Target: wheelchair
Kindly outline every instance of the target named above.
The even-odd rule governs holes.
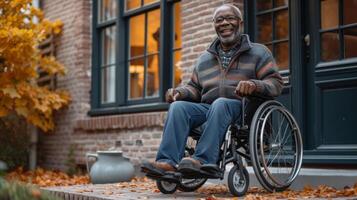
[[[157,187],[163,194],[171,194],[178,190],[186,192],[191,192],[196,190],[202,186],[209,179],[223,179],[227,164],[234,163],[228,174],[228,187],[231,194],[235,196],[243,196],[247,192],[249,185],[249,174],[245,165],[251,165],[260,184],[269,192],[282,191],[289,187],[298,175],[302,165],[303,147],[300,130],[296,121],[292,115],[280,102],[269,99],[270,100],[254,97],[242,97],[241,119],[239,123],[232,124],[228,127],[225,139],[220,150],[220,156],[217,165],[203,165],[200,170],[200,174],[186,174],[178,172],[167,172],[163,174],[147,173],[146,176],[156,180]],[[200,137],[201,130],[198,128],[191,130],[185,149],[185,156],[189,156],[193,155],[195,145]]]

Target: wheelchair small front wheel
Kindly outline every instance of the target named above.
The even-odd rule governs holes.
[[[235,165],[230,171],[228,177],[228,187],[232,195],[237,196],[239,197],[244,196],[248,189],[249,185],[249,174],[246,168],[243,168],[243,177],[241,174],[239,168]]]
[[[167,182],[167,181],[158,180],[157,179],[156,184],[161,193],[166,194],[172,194],[177,190],[178,184],[176,183]]]
[[[179,184],[177,189],[184,192],[192,192],[196,190],[202,186],[206,181],[208,179],[202,178],[198,178],[200,179],[182,179],[180,184]]]

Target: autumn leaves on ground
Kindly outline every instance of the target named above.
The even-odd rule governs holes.
[[[344,189],[338,190],[331,187],[321,185],[321,186],[314,188],[307,186],[302,191],[285,190],[287,191],[276,193],[269,193],[262,189],[251,187],[244,199],[248,200],[253,199],[284,199],[282,198],[290,199],[313,198],[324,198],[347,197],[353,197],[357,196],[357,183],[352,187],[345,187]],[[8,181],[18,181],[26,183],[31,183],[41,187],[62,186],[81,185],[90,184],[90,180],[87,175],[73,176],[72,177],[60,171],[50,171],[39,168],[33,171],[25,171],[21,168],[18,169],[5,175]],[[125,188],[132,192],[150,191],[153,193],[157,193],[161,192],[156,187],[155,182],[142,176],[141,178],[135,178],[130,182],[126,182],[113,184],[113,189],[118,190]],[[207,184],[196,191],[196,193],[203,194],[207,197],[203,198],[207,200],[222,199],[238,199],[231,196],[226,186],[222,184]],[[93,191],[76,191],[80,193],[85,192],[87,193]]]

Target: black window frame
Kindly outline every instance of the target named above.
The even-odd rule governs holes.
[[[353,57],[346,57],[345,52],[345,43],[344,39],[345,35],[344,31],[351,28],[357,28],[357,23],[344,24],[344,1],[342,0],[338,0],[338,25],[335,27],[324,29],[322,29],[321,24],[321,1],[317,1],[317,5],[318,11],[317,9],[318,17],[318,25],[317,25],[319,36],[318,34],[319,50],[318,59],[317,59],[321,66],[322,65],[332,63],[345,62],[351,60],[356,60],[357,56]],[[338,32],[339,42],[338,40],[339,48],[339,52],[338,57],[337,59],[327,60],[323,60],[322,55],[322,34],[326,33],[334,31]]]
[[[131,10],[125,11],[125,1],[121,0],[117,0],[118,7],[117,16],[115,19],[99,24],[98,23],[98,0],[94,0],[92,6],[92,68],[91,73],[92,77],[91,90],[91,109],[88,114],[92,116],[113,114],[130,113],[167,110],[168,106],[164,98],[165,91],[173,85],[173,62],[174,28],[173,24],[174,16],[174,5],[181,0],[162,0],[142,6]],[[160,7],[160,37],[159,60],[159,67],[160,71],[159,76],[160,80],[159,93],[158,97],[141,100],[128,100],[128,72],[129,68],[128,63],[129,41],[129,21],[130,17],[149,12]],[[102,104],[101,101],[101,77],[100,72],[101,54],[101,30],[114,24],[116,27],[116,59],[115,102]]]
[[[257,10],[257,0],[244,0],[244,10],[246,14],[244,16],[244,28],[245,32],[249,35],[252,42],[256,42],[257,34],[258,33],[257,28],[257,16],[263,15],[270,14],[272,23],[272,41],[265,43],[261,43],[265,45],[271,44],[273,49],[272,53],[275,59],[275,50],[274,45],[285,42],[288,42],[289,57],[288,58],[288,69],[280,70],[279,71],[284,80],[285,85],[291,85],[291,77],[290,77],[292,65],[293,64],[292,57],[291,42],[292,44],[291,37],[292,33],[290,32],[291,28],[291,21],[290,23],[291,15],[291,0],[288,1],[288,5],[283,6],[275,7],[275,1],[271,0],[271,8],[261,11]],[[275,39],[275,28],[276,30],[275,23],[276,19],[274,17],[276,13],[287,9],[289,17],[288,22],[289,22],[288,27],[289,31],[288,33],[288,37],[284,39]]]

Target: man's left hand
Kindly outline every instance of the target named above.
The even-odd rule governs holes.
[[[240,81],[238,85],[235,90],[236,94],[240,96],[246,96],[250,95],[256,90],[256,86],[254,82],[247,80],[249,81]]]

